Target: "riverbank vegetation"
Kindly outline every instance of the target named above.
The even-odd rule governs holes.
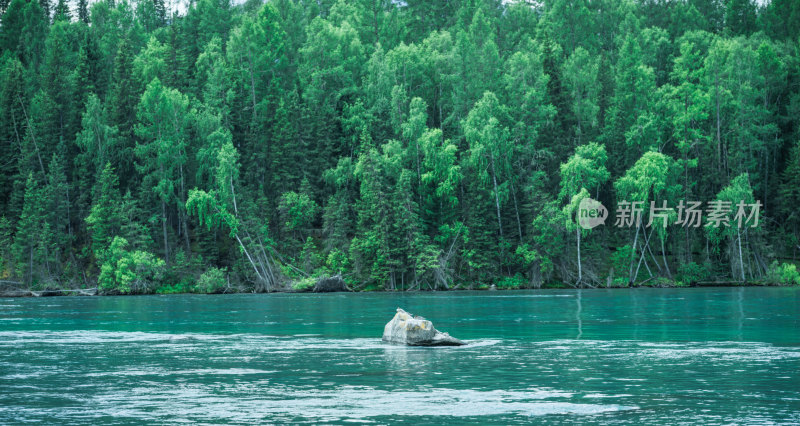
[[[482,0],[335,1],[251,0],[232,6],[228,0],[195,0],[182,11],[168,11],[163,0],[102,0],[96,1],[0,0],[0,269],[4,283],[34,289],[98,287],[104,293],[263,291],[308,288],[318,276],[342,274],[352,289],[536,288],[553,283],[582,286],[677,285],[727,282],[800,283],[795,265],[800,239],[800,3],[790,0],[593,1],[549,0],[541,2]],[[734,201],[726,220],[735,224],[736,202],[762,202],[758,227],[681,227],[673,209],[666,215],[668,227],[649,226],[649,203],[693,201]],[[576,225],[574,214],[587,196],[602,202],[612,215],[621,201],[641,201],[645,208],[641,226],[616,227],[612,219],[590,231]]]

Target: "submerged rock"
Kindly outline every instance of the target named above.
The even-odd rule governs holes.
[[[391,321],[385,325],[382,341],[390,343],[407,345],[412,346],[458,346],[465,345],[466,343],[449,335],[448,333],[436,330],[431,322],[419,316],[415,317],[402,309],[397,307],[397,312]]]

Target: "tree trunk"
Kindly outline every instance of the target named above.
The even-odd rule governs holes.
[[[518,206],[517,199],[514,187],[513,188],[513,184],[511,190],[514,207],[515,211],[519,237],[519,241],[522,242],[523,234],[522,235],[521,225],[521,221]]]
[[[236,234],[234,236],[248,259],[256,274],[258,278],[262,281],[266,281],[266,277],[263,276],[258,269],[255,262],[249,252],[246,248],[239,236]]]
[[[635,236],[632,247],[632,251],[631,256],[629,272],[629,287],[634,281],[634,261],[637,250],[636,248],[637,246],[639,231],[639,224],[637,220]]]
[[[166,203],[162,199],[162,226],[164,247],[165,264],[169,265],[169,252],[168,241],[167,224],[166,207]]]
[[[741,282],[745,281],[744,267],[743,262],[742,250],[740,229],[737,227],[738,250],[740,267],[741,278]]]
[[[491,159],[491,169],[495,196],[497,217],[498,220],[499,232],[501,239],[503,235],[502,227],[500,210],[499,197],[497,181],[496,176],[494,162],[494,157],[492,154]]]
[[[582,275],[581,252],[581,238],[580,227],[576,225],[576,231],[577,251],[578,273],[578,279],[577,284],[582,286]]]
[[[179,169],[180,173],[180,177],[181,193],[180,197],[181,203],[181,207],[179,207],[179,211],[183,227],[184,240],[186,249],[186,255],[189,256],[191,255],[191,248],[189,231],[188,226],[188,214],[185,208],[186,204],[185,193],[186,195],[185,184],[185,180],[183,168],[182,164]]]

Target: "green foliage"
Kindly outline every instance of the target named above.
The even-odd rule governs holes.
[[[599,285],[613,265],[614,285],[649,280],[648,285],[691,283],[700,275],[688,265],[714,264],[714,275],[745,282],[762,280],[773,257],[797,256],[800,233],[800,154],[798,41],[800,8],[795,1],[665,1],[625,2],[556,0],[542,1],[251,1],[234,7],[229,0],[196,0],[172,14],[163,0],[120,1],[0,0],[0,213],[4,245],[0,250],[7,278],[39,286],[83,285],[98,279],[110,292],[189,292],[201,270],[217,283],[218,272],[205,265],[224,265],[232,281],[259,292],[287,288],[290,277],[340,272],[358,290],[472,288],[499,282],[509,286]],[[680,227],[678,201],[735,201],[763,202],[761,225],[756,229]],[[575,211],[587,196],[602,202],[612,214],[621,201],[642,202],[643,227],[614,228],[612,219],[591,231],[576,226]],[[669,204],[668,227],[648,227],[650,202]]]
[[[689,262],[679,266],[676,277],[679,281],[688,284],[695,284],[702,281],[708,280],[710,276],[710,272],[707,265],[700,265],[694,262]]]
[[[780,263],[780,265],[776,259],[769,267],[765,280],[766,283],[776,285],[789,285],[800,286],[800,272],[798,272],[796,264],[790,263]]]
[[[614,269],[615,277],[623,274],[627,271],[632,254],[633,256],[632,248],[630,244],[625,245],[620,247],[615,248],[609,259],[611,264],[610,266]]]
[[[748,174],[743,174],[734,178],[730,183],[718,193],[715,201],[718,207],[724,214],[719,215],[720,222],[708,220],[705,225],[706,234],[716,253],[721,253],[727,242],[727,257],[730,264],[732,276],[743,282],[748,278],[745,271],[747,258],[756,255],[751,247],[742,241],[750,235],[754,238],[758,237],[757,232],[750,232],[755,219],[747,220],[750,214],[751,207],[744,207],[754,205],[755,201]],[[729,209],[722,207],[728,205]],[[738,216],[741,212],[744,216]]]
[[[605,166],[608,157],[604,146],[593,142],[577,147],[573,156],[571,156],[567,162],[562,164],[560,168],[561,178],[561,191],[559,196],[570,200],[583,189],[598,191],[600,186],[608,180],[610,175]]]
[[[165,262],[155,257],[151,253],[140,251],[128,251],[128,243],[124,238],[115,237],[106,251],[105,259],[101,265],[98,280],[98,287],[101,292],[108,294],[141,294],[150,292],[159,283],[164,272]]]
[[[105,251],[110,245],[114,237],[119,234],[122,224],[122,218],[119,209],[121,200],[118,190],[118,180],[110,164],[108,162],[100,175],[95,193],[94,200],[90,213],[85,220],[92,239],[91,247],[98,264],[102,265],[105,260]]]
[[[678,179],[681,169],[669,156],[657,152],[651,151],[646,153],[627,171],[625,175],[616,181],[614,185],[620,200],[647,202],[654,200],[672,200],[680,189]]]
[[[318,214],[319,208],[315,202],[306,194],[299,194],[293,191],[282,194],[280,202],[279,209],[284,218],[284,226],[288,232],[303,231],[307,231],[312,224]]]
[[[597,118],[599,112],[598,97],[598,84],[597,80],[599,65],[597,58],[593,58],[583,47],[578,47],[570,56],[564,64],[563,75],[565,85],[571,98],[571,111],[575,118],[576,124],[575,133],[577,144],[586,139],[586,135],[591,135],[594,128],[598,123]]]
[[[311,274],[315,273],[322,264],[322,258],[318,252],[316,245],[311,237],[308,237],[303,246],[298,260],[301,267],[305,272]]]
[[[24,202],[22,212],[17,224],[14,241],[12,247],[15,275],[23,278],[25,282],[31,283],[49,278],[42,276],[42,261],[48,259],[48,243],[47,239],[49,230],[45,222],[45,216],[44,193],[31,173],[28,177],[25,188]]]
[[[333,248],[329,253],[326,260],[326,265],[329,270],[335,273],[341,273],[348,269],[350,265],[350,261],[346,254],[341,251],[337,248]]]
[[[517,289],[525,287],[526,281],[522,275],[518,273],[512,277],[502,277],[496,284],[497,289]]]
[[[228,280],[228,273],[226,268],[221,268],[211,267],[199,277],[195,286],[194,291],[201,293],[211,294],[222,293],[228,290],[230,287]]]
[[[294,281],[291,286],[293,290],[298,291],[309,291],[313,289],[318,279],[314,277],[306,277],[301,279]]]

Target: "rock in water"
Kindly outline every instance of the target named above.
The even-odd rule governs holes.
[[[313,288],[313,292],[317,293],[320,292],[345,292],[350,291],[347,287],[341,275],[337,273],[337,275],[330,277],[323,277],[318,280]]]
[[[419,316],[415,317],[399,307],[396,314],[392,320],[385,326],[382,340],[389,343],[409,345],[410,346],[458,346],[465,345],[466,343],[451,336],[447,333],[436,330],[431,322]]]

